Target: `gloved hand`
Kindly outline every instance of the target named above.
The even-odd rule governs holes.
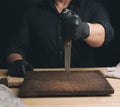
[[[88,37],[89,35],[89,26],[86,22],[82,22],[82,21],[79,16],[72,11],[68,9],[64,9],[61,13],[62,18],[61,25],[61,30],[64,36],[67,38],[77,39],[80,38],[84,39]]]
[[[9,65],[8,72],[9,75],[11,76],[20,77],[24,77],[27,71],[28,72],[33,71],[33,67],[25,60],[16,60],[16,61]]]

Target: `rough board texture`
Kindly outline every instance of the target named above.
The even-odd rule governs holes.
[[[108,82],[100,71],[71,71],[70,74],[70,78],[69,80],[65,72],[59,71],[56,72],[52,71],[46,71],[44,72],[29,72],[26,76],[22,85],[20,95],[22,97],[33,97],[50,96],[83,96],[85,95],[89,96],[98,95],[108,95],[114,93],[114,91],[110,84]]]

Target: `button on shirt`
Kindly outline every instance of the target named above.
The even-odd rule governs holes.
[[[54,0],[43,0],[42,2],[38,3],[26,10],[24,15],[23,18],[19,31],[12,42],[10,47],[8,51],[8,54],[14,53],[18,53],[24,56],[26,55],[27,60],[35,67],[64,67],[64,41],[65,43],[64,36],[60,28],[60,25],[61,17],[56,8],[54,4]],[[109,21],[109,18],[104,8],[99,4],[90,0],[72,0],[68,8],[70,9],[79,15],[82,20],[88,22],[93,23],[97,23],[102,24],[105,30],[105,40],[104,45],[111,41],[113,38],[113,29]],[[71,67],[90,67],[95,66],[94,52],[94,48],[91,47],[87,44],[81,39],[77,39],[79,40],[74,40],[72,41],[71,60]]]

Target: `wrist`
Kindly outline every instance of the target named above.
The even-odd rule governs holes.
[[[87,22],[83,22],[83,33],[81,37],[82,39],[86,39],[90,34],[89,24]]]
[[[23,59],[22,55],[21,55],[17,53],[14,53],[10,54],[7,58],[8,65],[9,64],[11,64],[17,60],[23,60]]]

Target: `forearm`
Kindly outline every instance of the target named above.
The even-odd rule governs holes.
[[[21,54],[15,53],[10,54],[7,58],[7,62],[10,64],[17,60],[22,60],[23,58]]]
[[[105,30],[103,26],[99,24],[94,24],[88,23],[90,32],[89,36],[85,39],[84,39],[86,43],[88,43],[90,46],[95,47],[99,47],[103,45],[105,38]]]

